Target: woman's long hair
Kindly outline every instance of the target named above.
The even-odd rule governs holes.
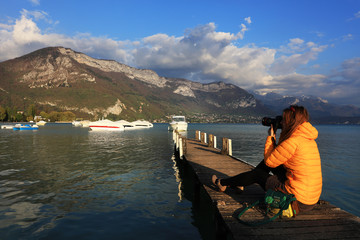
[[[279,144],[290,137],[293,133],[302,123],[310,121],[309,120],[309,115],[307,110],[302,106],[293,105],[283,110],[282,129],[279,140]]]

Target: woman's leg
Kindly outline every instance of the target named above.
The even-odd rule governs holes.
[[[255,169],[253,170],[248,172],[242,173],[232,177],[224,179],[220,179],[220,184],[223,186],[229,186],[233,187],[240,186],[247,186],[256,183],[260,184],[264,189],[266,181],[266,180],[270,175],[266,171],[259,169]]]
[[[264,190],[265,188],[267,178],[271,175],[269,173],[272,169],[265,165],[264,160],[262,160],[254,169],[248,172],[242,173],[232,177],[224,179],[220,179],[220,184],[223,186],[229,186],[233,187],[240,186],[247,186],[256,183],[260,184],[260,185]]]

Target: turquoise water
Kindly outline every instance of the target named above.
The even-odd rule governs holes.
[[[322,159],[322,163],[324,183],[322,198],[331,202],[343,209],[360,217],[360,190],[360,161],[360,126],[325,126],[317,126],[320,133],[318,143],[320,152]]]
[[[167,130],[167,124],[157,124],[151,129],[112,133],[90,132],[86,129],[59,124],[42,127],[37,131],[26,131],[0,130],[0,239],[192,239],[212,238],[201,235],[208,226],[203,223],[204,214],[197,211],[188,197],[177,167],[172,157],[173,153],[172,135]],[[360,196],[357,190],[360,182],[359,175],[360,166],[357,161],[360,155],[360,126],[316,126],[320,133],[318,143],[322,159],[324,182],[322,198],[331,202],[348,211],[360,216],[358,208]],[[262,159],[264,140],[268,129],[259,125],[215,124],[190,124],[187,136],[193,138],[196,129],[218,136],[218,146],[223,136],[233,139],[233,155],[255,165]]]

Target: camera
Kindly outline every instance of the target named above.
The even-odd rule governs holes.
[[[281,120],[282,122],[282,116],[276,116],[275,118],[265,117],[262,119],[262,125],[266,126],[270,126],[273,125],[273,128],[276,129],[282,129]]]

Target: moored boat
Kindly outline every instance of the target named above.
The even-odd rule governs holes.
[[[80,121],[80,122],[82,126],[82,127],[87,128],[85,127],[89,127],[90,121],[88,120],[84,120]]]
[[[125,128],[124,127],[122,124],[105,119],[106,120],[101,120],[89,123],[89,128],[94,131],[124,131]]]
[[[82,125],[81,121],[75,120],[72,122],[72,125],[75,127],[82,127]]]
[[[1,129],[13,129],[14,125],[1,125]]]
[[[185,116],[172,116],[171,122],[169,124],[168,130],[171,131],[177,130],[178,131],[187,131],[188,123],[187,124]]]
[[[25,124],[16,124],[13,128],[13,130],[38,130],[39,126],[35,125]]]
[[[35,125],[39,126],[43,126],[48,122],[46,122],[42,120],[35,123],[37,124]]]
[[[148,121],[142,120],[138,120],[131,123],[135,126],[135,128],[139,129],[140,128],[149,128],[153,127],[153,124]]]
[[[118,120],[120,121],[116,121],[116,123],[124,126],[124,130],[130,130],[135,129],[135,125],[125,120]]]

